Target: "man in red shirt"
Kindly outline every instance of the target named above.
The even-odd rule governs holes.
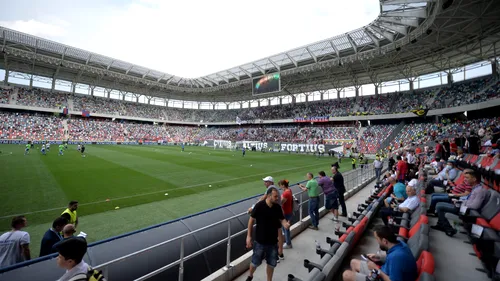
[[[450,141],[450,154],[453,155],[457,155],[457,153],[458,147],[453,138],[451,138]]]
[[[293,215],[293,195],[291,190],[289,187],[289,181],[285,179],[278,182],[279,187],[283,190],[283,193],[281,197],[282,207],[283,212],[285,220],[286,220],[290,223],[291,223],[291,219]],[[288,249],[292,248],[292,244],[291,240],[290,229],[287,229],[283,227],[282,229],[285,237],[285,243],[283,246],[284,249]]]
[[[438,140],[434,141],[436,142],[435,151],[435,158],[443,159],[444,153],[443,155],[444,150],[442,145],[440,144]]]
[[[403,160],[401,156],[397,156],[396,160],[397,159],[398,160],[397,167],[396,177],[399,182],[404,183],[406,178],[406,175],[408,171],[408,167],[407,163]]]

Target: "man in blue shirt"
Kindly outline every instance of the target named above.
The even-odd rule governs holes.
[[[43,237],[41,242],[40,253],[40,257],[58,252],[52,246],[64,239],[60,234],[64,227],[68,222],[66,218],[62,217],[59,217],[53,221],[52,228],[46,231]]]
[[[397,204],[403,202],[408,196],[406,192],[406,188],[405,184],[397,181],[396,178],[390,177],[388,180],[389,184],[393,184],[393,193],[387,198],[384,201],[386,207],[390,207],[390,206],[393,201]]]
[[[415,281],[418,276],[418,272],[415,259],[409,247],[403,242],[397,240],[396,235],[392,232],[390,227],[384,226],[377,226],[374,231],[374,235],[378,242],[381,250],[387,252],[384,262],[380,270],[380,279],[386,281]],[[343,274],[343,281],[366,281],[368,276],[373,269],[379,269],[375,262],[382,262],[383,256],[375,254],[368,254],[367,257],[371,260],[363,261],[353,259],[350,264],[351,266],[351,270],[346,270]]]

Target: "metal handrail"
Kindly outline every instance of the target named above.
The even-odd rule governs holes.
[[[193,231],[168,240],[119,258],[108,262],[98,266],[97,269],[125,259],[131,256],[134,256],[142,252],[146,251],[182,238],[181,243],[181,251],[179,259],[155,270],[134,280],[135,281],[140,281],[145,280],[169,269],[180,264],[179,273],[179,281],[183,281],[183,263],[188,260],[197,256],[227,241],[228,245],[226,256],[226,269],[232,267],[230,263],[230,242],[232,238],[247,232],[246,228],[234,234],[231,234],[231,225],[230,220],[249,213],[245,212]],[[184,256],[184,238],[199,231],[206,229],[225,222],[228,221],[228,237],[224,238],[187,256]],[[355,177],[351,178],[350,182],[356,182],[355,187],[374,176],[373,168],[373,164],[369,163],[365,169],[360,169],[350,171],[349,175],[356,173]],[[299,205],[300,207],[309,201],[308,199],[304,201],[302,195],[306,191],[301,191],[293,195],[299,195]],[[299,221],[302,221],[303,217],[303,208],[299,208]],[[366,169],[368,172],[368,177],[364,177],[363,173],[359,173]],[[324,195],[323,191],[320,195]],[[291,186],[298,185],[296,184]]]
[[[124,260],[128,258],[150,250],[186,237],[199,232],[221,224],[237,218],[244,215],[248,214],[248,212],[242,212],[242,213],[235,215],[217,222],[208,225],[200,228],[178,236],[156,244],[148,247],[126,255],[93,267],[96,269],[101,269],[112,264],[117,263]],[[300,196],[304,191],[297,192],[293,195],[299,194]],[[291,186],[298,185],[296,184]]]
[[[93,268],[98,269],[100,269],[111,264],[113,264],[119,262],[128,258],[150,250],[158,247],[175,241],[189,236],[193,234],[207,229],[220,224],[224,223],[228,221],[239,217],[243,215],[248,214],[248,212],[244,212],[239,214],[238,214],[217,222],[200,228],[181,235],[175,237],[159,243],[148,247],[137,251],[118,258],[104,263]]]

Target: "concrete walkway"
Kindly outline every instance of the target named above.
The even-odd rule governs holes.
[[[320,220],[319,229],[318,231],[307,229],[302,232],[292,240],[293,249],[284,249],[285,260],[280,262],[275,269],[273,280],[278,281],[287,281],[287,275],[292,274],[298,278],[302,279],[307,274],[307,270],[303,265],[304,259],[308,259],[313,262],[319,261],[320,257],[315,252],[315,239],[321,244],[323,248],[330,248],[326,242],[327,235],[335,239],[339,238],[333,234],[334,230],[337,225],[341,225],[342,221],[348,222],[346,217],[340,217],[341,222],[338,223],[331,220],[333,216],[330,212]],[[372,182],[346,201],[347,209],[349,213],[357,210],[357,206],[365,201],[369,196],[376,182]],[[265,271],[266,267],[265,260],[262,265],[258,267],[254,275],[253,281],[267,281]],[[243,281],[248,277],[248,271],[234,280]]]

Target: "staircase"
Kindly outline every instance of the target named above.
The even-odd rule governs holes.
[[[359,130],[357,137],[358,140],[362,138],[363,134],[367,129],[366,127],[360,127]],[[351,147],[356,148],[357,148],[357,142],[358,141],[354,142],[353,146]]]
[[[390,145],[391,143],[395,138],[402,130],[405,124],[405,122],[403,119],[398,125],[391,133],[381,144],[379,149],[384,149]]]
[[[67,119],[63,119],[62,124],[63,122],[64,133],[65,131],[64,139],[68,140],[70,137],[69,132],[69,128],[68,124]]]
[[[68,95],[67,99],[68,109],[69,110],[73,111],[74,109],[73,97],[72,95]]]
[[[392,101],[389,108],[389,112],[392,113],[396,110],[394,109],[396,104],[397,104],[399,99],[401,95],[404,95],[400,93],[395,93],[393,94],[389,94],[391,97]]]
[[[169,120],[168,117],[167,113],[168,109],[162,111],[164,116],[165,116],[165,120]]]
[[[18,88],[14,88],[13,92],[12,93],[9,98],[9,103],[14,105],[17,104],[18,92]]]

